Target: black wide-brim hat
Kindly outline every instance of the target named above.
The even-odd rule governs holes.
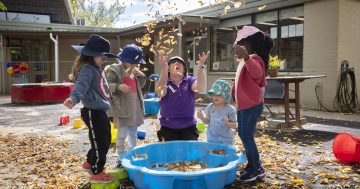
[[[72,45],[72,46],[76,51],[82,55],[94,57],[97,56],[104,56],[116,58],[118,57],[115,55],[110,53],[111,45],[110,47],[110,42],[104,38],[98,35],[92,34],[88,39],[85,45]]]

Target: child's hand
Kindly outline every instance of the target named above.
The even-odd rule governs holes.
[[[197,117],[203,120],[205,117],[204,113],[205,114],[202,110],[199,110],[197,113]]]
[[[125,84],[119,84],[117,90],[122,92],[126,94],[127,93],[131,91],[129,90],[131,90],[129,86]]]
[[[140,70],[138,67],[135,67],[132,71],[134,75],[134,76],[139,77],[137,76],[142,76],[146,75],[142,72]]]
[[[74,103],[72,99],[71,98],[67,98],[64,102],[63,104],[65,104],[63,105],[70,109],[72,109],[74,107]]]
[[[223,120],[225,124],[228,124],[229,123],[229,119],[228,116],[224,116],[224,120]]]
[[[202,53],[202,54],[197,55],[199,56],[198,65],[198,66],[202,67],[202,66],[206,61],[209,56],[210,52],[210,51],[205,52],[207,53],[203,52]]]
[[[237,59],[242,59],[246,60],[249,59],[249,55],[245,47],[244,46],[236,45],[235,44],[234,51],[234,57],[235,55]]]

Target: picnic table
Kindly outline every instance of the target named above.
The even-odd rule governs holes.
[[[290,76],[266,77],[267,80],[273,80],[284,84],[284,94],[283,98],[279,98],[275,99],[271,98],[265,98],[264,101],[265,104],[273,104],[284,105],[285,113],[285,125],[289,127],[291,126],[289,115],[290,110],[289,108],[289,104],[291,103],[295,103],[296,124],[297,126],[301,126],[300,117],[300,83],[307,79],[311,79],[327,77],[324,75],[292,75]],[[289,94],[290,89],[289,86],[293,82],[295,86],[295,98],[290,99]],[[234,81],[234,78],[219,78],[221,79]]]

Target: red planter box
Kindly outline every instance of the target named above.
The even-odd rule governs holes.
[[[11,99],[12,103],[18,103],[36,104],[57,103],[62,103],[65,99],[69,97],[70,93],[74,87],[74,83],[30,83],[26,84],[13,84],[11,88]]]

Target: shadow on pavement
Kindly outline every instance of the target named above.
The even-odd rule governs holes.
[[[352,121],[339,120],[329,119],[320,118],[316,117],[308,116],[304,116],[307,120],[308,123],[312,123],[323,124],[331,126],[339,126],[351,128],[360,129],[360,122]]]
[[[301,146],[307,146],[318,145],[322,143],[329,142],[327,141],[333,140],[337,133],[320,131],[310,130],[302,130],[291,132],[284,132],[272,130],[258,130],[258,134],[264,134],[268,135],[271,139],[281,142],[289,143]]]

